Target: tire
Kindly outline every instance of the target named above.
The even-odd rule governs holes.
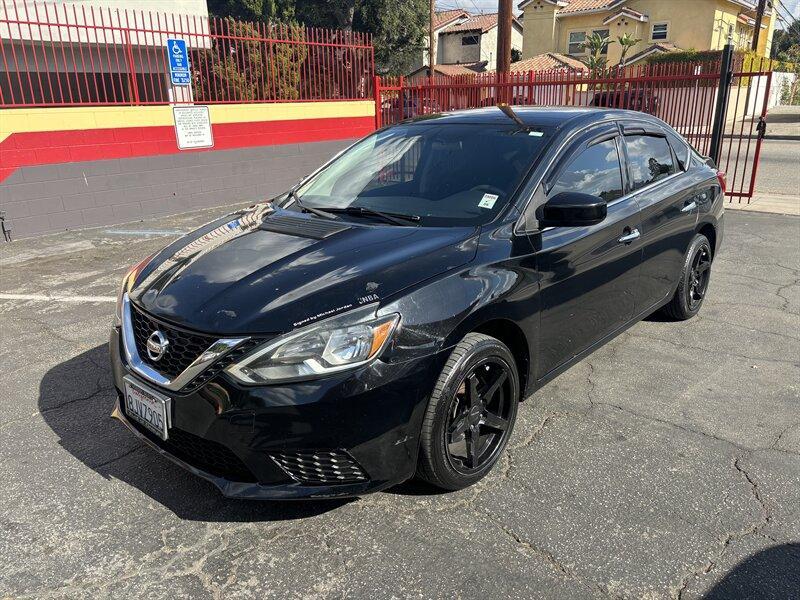
[[[417,477],[437,487],[447,490],[458,490],[476,483],[490,471],[501,455],[513,430],[520,398],[519,377],[513,356],[507,347],[497,339],[478,333],[470,333],[454,348],[435,385],[424,417],[420,438],[420,449],[417,467]]]
[[[669,318],[676,321],[681,321],[693,318],[700,310],[709,286],[713,256],[713,251],[707,238],[701,234],[696,234],[689,245],[683,264],[677,289],[671,301],[662,309],[662,313]]]

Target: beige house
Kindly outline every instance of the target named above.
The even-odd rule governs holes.
[[[677,49],[718,50],[725,45],[729,30],[733,33],[734,41],[737,47],[750,49],[755,25],[755,0],[523,0],[518,6],[524,13],[523,59],[549,52],[556,52],[579,58],[587,56],[582,45],[587,36],[598,33],[613,40],[627,32],[641,41],[629,51],[628,56],[640,60],[652,52],[673,51]],[[759,39],[759,54],[769,56],[775,23],[772,4],[780,0],[769,0]],[[621,47],[615,43],[606,48],[608,64],[613,65],[620,61]]]
[[[471,65],[474,70],[493,70],[496,66],[496,51],[498,26],[497,13],[473,15],[463,9],[436,12],[434,23],[435,65]],[[523,44],[523,26],[515,17],[512,27],[512,47],[521,53]],[[427,44],[426,49],[421,55],[412,72],[417,74],[420,68],[428,65]]]

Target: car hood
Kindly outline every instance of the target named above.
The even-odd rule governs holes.
[[[139,274],[130,291],[132,301],[154,316],[191,329],[229,335],[278,333],[367,304],[381,301],[414,284],[467,263],[476,255],[478,227],[438,228],[367,225],[363,222],[335,221],[272,208],[270,204],[261,204],[211,223],[177,240],[155,256]]]

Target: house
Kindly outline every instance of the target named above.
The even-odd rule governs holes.
[[[498,13],[486,14],[471,14],[463,10],[449,10],[435,13],[434,23],[435,65],[476,65],[485,62],[485,69],[492,70],[496,68],[496,55],[498,24]],[[512,49],[521,53],[523,41],[523,28],[521,22],[514,17],[512,24]],[[412,74],[417,75],[420,68],[428,65],[427,49],[413,69]]]
[[[435,63],[439,63],[440,61],[437,55],[438,51],[438,41],[441,30],[459,20],[463,20],[471,17],[470,13],[465,10],[460,9],[435,11],[433,24],[434,34],[434,54],[436,58]],[[428,51],[429,39],[426,34],[424,44],[424,49],[420,54],[414,65],[414,71],[424,66],[428,66]]]
[[[718,50],[724,47],[730,29],[737,47],[750,48],[755,25],[755,0],[523,0],[518,6],[523,12],[524,29],[523,59],[549,52],[556,52],[579,58],[587,56],[583,44],[587,36],[598,33],[613,40],[627,32],[642,41],[628,51],[628,58],[640,60],[653,53],[672,51],[677,49]],[[761,55],[769,55],[775,23],[772,4],[780,0],[770,0],[768,9],[762,23],[758,50]],[[608,45],[606,51],[609,66],[617,64],[621,57],[621,47],[616,43]]]

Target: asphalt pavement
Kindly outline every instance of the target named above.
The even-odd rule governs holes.
[[[715,260],[709,296],[700,316],[684,323],[645,320],[525,400],[511,443],[494,472],[477,486],[457,493],[439,493],[417,482],[353,501],[270,503],[226,500],[209,484],[185,472],[143,446],[109,416],[114,399],[106,346],[117,284],[125,268],[220,210],[121,226],[59,234],[0,245],[0,567],[0,598],[579,598],[602,597],[657,598],[800,598],[800,217],[728,212],[723,252]]]

